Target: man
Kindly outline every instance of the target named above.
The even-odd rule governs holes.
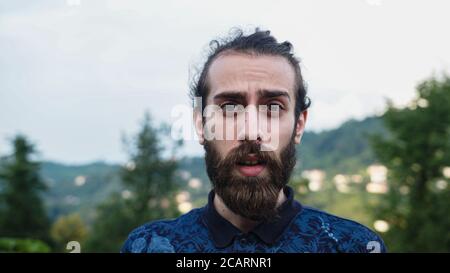
[[[278,43],[269,31],[257,30],[248,36],[240,32],[226,40],[212,42],[209,56],[192,87],[192,96],[200,98],[194,112],[194,122],[200,142],[204,147],[207,172],[213,186],[206,206],[192,211],[174,220],[161,220],[148,223],[131,232],[121,251],[128,252],[385,252],[385,247],[380,237],[363,225],[302,205],[293,198],[294,192],[287,184],[296,162],[296,145],[300,143],[305,127],[309,104],[299,64],[292,52],[292,45],[288,42]]]

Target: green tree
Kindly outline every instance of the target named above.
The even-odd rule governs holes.
[[[118,252],[125,240],[127,235],[132,229],[149,221],[164,218],[170,218],[178,216],[174,201],[172,197],[177,188],[175,175],[177,168],[177,162],[175,158],[175,151],[182,143],[164,143],[164,139],[169,139],[167,127],[155,128],[149,114],[145,114],[139,133],[130,140],[123,139],[129,155],[129,162],[120,171],[123,187],[121,194],[115,193],[104,203],[97,208],[97,216],[87,244],[88,251],[95,252]],[[164,155],[168,145],[172,145],[171,153]]]
[[[51,252],[51,248],[47,244],[42,241],[33,239],[28,239],[6,238],[0,238],[0,253],[47,253]]]
[[[35,152],[34,147],[24,136],[18,135],[12,141],[13,149],[13,153],[5,158],[3,165],[0,171],[0,178],[3,182],[2,183],[0,195],[0,237],[32,238],[47,241],[49,240],[49,220],[46,214],[45,208],[40,196],[42,192],[46,190],[46,187],[39,175],[39,163],[30,159]]]
[[[66,251],[66,246],[68,242],[73,241],[77,241],[82,245],[87,236],[87,229],[85,224],[78,213],[74,213],[69,215],[59,217],[53,224],[51,228],[51,236],[54,241],[57,245],[58,250],[62,251],[62,252]]]
[[[386,126],[390,132],[390,136],[386,139],[378,136],[372,138],[372,143],[375,153],[379,159],[388,169],[389,193],[381,200],[376,210],[376,216],[387,221],[390,225],[390,229],[386,234],[385,239],[391,251],[421,252],[444,251],[450,251],[450,219],[449,215],[450,203],[448,180],[443,171],[446,166],[450,166],[450,80],[447,75],[441,79],[434,77],[421,83],[417,88],[417,96],[408,107],[400,109],[395,107],[390,103],[388,109],[383,118]]]

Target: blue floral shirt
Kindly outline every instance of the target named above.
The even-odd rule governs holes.
[[[293,198],[293,190],[289,187],[285,187],[285,192],[287,199],[280,208],[279,212],[280,216],[276,221],[261,223],[251,231],[247,233],[243,233],[220,215],[215,209],[213,203],[214,191],[210,192],[207,205],[201,208],[195,209],[175,219],[154,221],[143,225],[132,231],[121,249],[121,253],[165,253],[169,252],[192,253],[196,252],[209,253],[215,252],[250,253],[294,253],[311,252],[318,253],[341,252],[386,252],[386,248],[381,238],[368,228],[356,222],[332,215],[322,211],[302,205]]]

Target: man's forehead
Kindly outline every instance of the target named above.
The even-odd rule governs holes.
[[[209,95],[214,95],[224,91],[255,92],[259,90],[282,90],[288,92],[290,97],[294,97],[295,75],[294,67],[282,56],[264,55],[253,55],[242,53],[226,53],[218,57],[214,60],[209,69],[208,74]]]

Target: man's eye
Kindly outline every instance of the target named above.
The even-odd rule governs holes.
[[[283,106],[279,103],[274,103],[276,102],[267,104],[268,110],[269,111],[273,112],[282,110],[283,108]]]
[[[232,102],[226,102],[228,103],[224,103],[220,105],[221,109],[225,111],[235,111],[235,106],[236,108],[237,104]]]

